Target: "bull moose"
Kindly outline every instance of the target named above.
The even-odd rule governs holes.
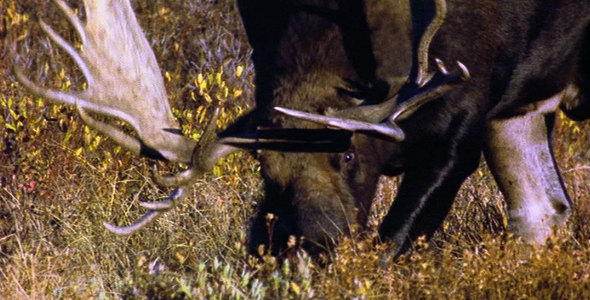
[[[256,107],[216,136],[215,131],[216,110],[199,143],[182,135],[169,107],[157,62],[127,0],[85,0],[85,23],[62,1],[55,0],[81,37],[85,50],[78,52],[42,21],[41,28],[75,60],[87,81],[87,90],[75,93],[43,89],[28,79],[16,64],[15,73],[20,83],[34,93],[54,101],[76,105],[83,121],[133,152],[151,158],[189,163],[190,168],[173,177],[161,177],[155,169],[154,176],[160,185],[175,188],[167,199],[140,204],[150,210],[129,227],[118,227],[104,223],[110,231],[121,234],[133,233],[185,197],[193,181],[211,168],[220,157],[243,149],[254,150],[260,162],[265,198],[251,227],[250,247],[254,253],[262,244],[275,255],[284,249],[290,236],[304,237],[301,246],[314,255],[330,248],[339,235],[348,233],[352,224],[365,225],[380,175],[404,175],[398,193],[378,232],[381,240],[392,244],[388,258],[407,246],[419,235],[431,236],[444,220],[462,183],[477,167],[483,153],[506,199],[511,228],[530,243],[542,244],[554,228],[564,223],[573,210],[551,151],[551,130],[558,106],[575,119],[589,118],[590,42],[590,2],[583,0],[540,1],[474,0],[237,0],[250,46],[256,74]],[[118,118],[130,124],[138,133],[134,137],[109,124],[97,121],[87,111]],[[268,213],[277,217],[270,237],[265,218]]]

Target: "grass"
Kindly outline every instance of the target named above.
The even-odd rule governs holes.
[[[223,160],[214,171],[197,182],[189,199],[137,234],[121,237],[107,232],[101,224],[105,221],[117,224],[129,223],[144,212],[137,202],[165,196],[168,191],[159,189],[149,177],[149,161],[136,157],[84,126],[72,108],[48,103],[29,94],[16,82],[9,68],[17,51],[22,57],[21,62],[34,79],[49,87],[79,90],[83,80],[71,61],[42,35],[35,20],[39,15],[70,40],[76,41],[75,35],[50,2],[43,0],[7,0],[0,3],[0,33],[2,45],[0,52],[0,292],[1,299],[583,299],[590,298],[590,206],[588,202],[590,187],[590,122],[575,123],[560,116],[555,129],[555,153],[576,209],[568,224],[568,232],[550,241],[547,246],[536,249],[522,244],[507,233],[503,200],[485,164],[464,183],[451,213],[431,243],[418,242],[415,251],[384,267],[378,260],[385,249],[373,245],[370,236],[346,239],[336,250],[331,264],[323,267],[316,265],[302,252],[281,262],[271,256],[259,261],[246,254],[246,232],[262,195],[257,161],[246,154],[237,154]],[[198,138],[207,119],[206,112],[211,97],[224,100],[224,111],[218,125],[223,127],[253,106],[253,69],[249,59],[249,50],[233,1],[161,1],[133,1],[141,23],[165,73],[167,88],[174,111],[187,135]],[[383,178],[370,223],[374,229],[395,195],[396,179]],[[170,172],[179,170],[180,166],[166,166]]]

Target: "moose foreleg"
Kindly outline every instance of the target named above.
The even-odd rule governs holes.
[[[556,110],[562,97],[562,93],[551,98],[529,105],[513,117],[493,120],[488,124],[486,140],[485,155],[488,164],[507,202],[510,229],[523,238],[527,243],[539,245],[544,244],[554,228],[565,223],[572,210],[571,203],[566,191],[554,158],[551,143],[551,132]]]

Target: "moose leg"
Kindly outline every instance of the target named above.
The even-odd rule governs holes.
[[[510,228],[524,239],[528,243],[542,245],[551,234],[551,229],[562,224],[566,221],[572,210],[571,203],[556,165],[551,146],[551,132],[555,116],[554,112],[561,100],[562,93],[551,98],[530,105],[525,113],[517,116],[505,119],[492,120],[488,125],[486,137],[485,156],[489,166],[507,202]]]
[[[410,242],[420,236],[425,235],[428,239],[441,224],[446,216],[462,183],[478,167],[482,144],[477,123],[470,122],[468,118],[451,121],[449,127],[443,126],[439,128],[451,128],[453,137],[436,134],[430,135],[442,137],[435,140],[430,138],[424,139],[412,145],[410,150],[411,156],[406,157],[404,177],[394,201],[379,230],[381,240],[387,242],[393,242],[394,246],[384,259],[384,263],[400,253],[410,246]]]

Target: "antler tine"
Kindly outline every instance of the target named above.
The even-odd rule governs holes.
[[[133,233],[137,231],[152,221],[163,212],[156,210],[150,210],[132,224],[128,226],[121,227],[113,225],[107,222],[103,222],[103,225],[110,231],[116,234],[121,235],[128,235]]]
[[[176,203],[185,197],[190,189],[189,187],[178,187],[168,197],[160,201],[150,202],[140,202],[141,207],[149,208],[148,212],[147,212],[130,225],[126,226],[116,226],[106,222],[102,223],[108,230],[116,234],[123,235],[128,235],[138,231],[139,230],[150,223],[163,213],[172,209],[175,207]]]
[[[86,33],[84,30],[84,26],[81,21],[78,17],[68,5],[62,0],[54,0],[55,3],[59,6],[61,10],[66,16],[72,25],[73,25],[82,41],[82,44],[86,44],[87,38]]]
[[[127,134],[122,131],[114,126],[108,124],[103,122],[98,121],[93,118],[82,108],[80,103],[77,103],[76,106],[81,118],[85,124],[94,129],[105,134],[117,143],[123,146],[133,153],[136,154],[140,154],[141,150],[141,143],[138,139]]]
[[[423,34],[420,41],[417,51],[417,60],[416,67],[418,68],[416,71],[416,77],[414,81],[417,85],[422,86],[426,82],[428,75],[428,53],[430,45],[436,33],[443,24],[446,17],[447,9],[445,0],[433,0],[435,5],[435,13],[432,20]]]
[[[152,169],[153,176],[155,180],[159,185],[173,187],[181,186],[193,181],[204,172],[208,171],[210,166],[206,163],[211,154],[212,149],[217,142],[217,137],[215,133],[216,123],[220,112],[220,108],[216,107],[197,145],[194,150],[191,165],[188,169],[174,176],[161,176],[157,171],[157,165],[154,165]],[[216,161],[218,159],[212,158]]]
[[[175,187],[174,191],[167,197],[163,200],[150,202],[141,202],[140,206],[151,209],[129,226],[121,227],[115,226],[104,222],[104,225],[107,229],[117,234],[125,235],[130,234],[140,229],[151,222],[158,215],[175,207],[176,203],[186,196],[192,183],[205,172],[211,170],[216,161],[222,157],[231,153],[242,150],[241,148],[224,144],[225,139],[218,139],[215,130],[220,108],[216,107],[210,119],[198,144],[195,148],[191,164],[188,169],[176,175],[166,177],[159,175],[156,164],[152,169],[153,177],[159,185],[170,187]]]
[[[189,189],[188,187],[177,187],[166,199],[159,201],[145,202],[141,202],[140,205],[151,210],[166,211],[174,207],[177,202],[176,201],[185,197]]]
[[[81,70],[88,82],[88,86],[89,85],[93,84],[94,78],[88,67],[88,66],[80,54],[68,43],[47,24],[42,20],[40,20],[39,23],[42,29],[50,38],[70,55],[74,60],[78,66]]]
[[[13,67],[13,71],[18,81],[30,91],[40,96],[54,101],[72,105],[76,105],[82,120],[90,127],[105,134],[118,143],[136,155],[141,153],[141,143],[138,139],[131,136],[111,125],[93,119],[82,107],[86,106],[95,110],[101,110],[93,104],[79,97],[77,93],[66,93],[58,90],[44,89],[34,83],[27,77],[23,73],[16,63]],[[123,113],[115,111],[103,109],[103,113],[108,112],[112,115],[122,116]]]
[[[49,89],[45,89],[37,85],[31,81],[28,77],[24,75],[20,67],[16,63],[13,66],[13,71],[18,81],[30,91],[35,94],[40,96],[54,101],[63,103],[71,105],[75,105],[77,103],[84,102],[84,100],[80,98],[74,93],[67,93],[56,90]]]
[[[403,99],[392,114],[388,118],[387,122],[390,126],[395,125],[394,121],[399,121],[405,119],[423,105],[433,100],[438,99],[452,89],[454,85],[470,79],[470,75],[468,69],[460,62],[456,62],[460,70],[461,71],[451,73],[447,71],[443,63],[440,59],[435,59],[437,66],[438,72],[434,73],[431,78],[411,94],[406,96],[407,100]]]
[[[43,97],[71,105],[73,105],[79,102],[87,102],[76,95],[66,93],[56,90],[46,90],[38,86],[31,81],[24,75],[16,63],[13,68],[18,80],[30,90]],[[85,61],[79,53],[47,24],[41,19],[39,23],[42,29],[50,38],[54,42],[68,53],[79,67],[90,85],[93,80],[93,77]],[[87,40],[87,37],[80,20],[73,12],[68,5],[61,0],[53,0],[67,17],[70,22],[75,28],[83,43]]]
[[[335,116],[329,116],[321,115],[294,110],[281,107],[274,107],[274,109],[286,115],[323,125],[335,127],[352,132],[369,133],[377,133],[385,137],[387,137],[395,141],[402,141],[405,137],[404,132],[396,125],[394,123],[392,127],[390,123],[386,126],[379,124]]]
[[[154,179],[159,185],[171,187],[176,187],[186,185],[192,182],[204,173],[211,170],[216,162],[221,158],[235,152],[241,151],[245,149],[251,149],[252,145],[256,144],[256,138],[249,137],[231,136],[219,138],[215,132],[216,124],[220,112],[220,108],[216,107],[193,153],[191,163],[188,169],[176,175],[170,176],[161,176],[157,171],[157,167],[155,164],[152,169]],[[236,141],[243,142],[236,145]]]

